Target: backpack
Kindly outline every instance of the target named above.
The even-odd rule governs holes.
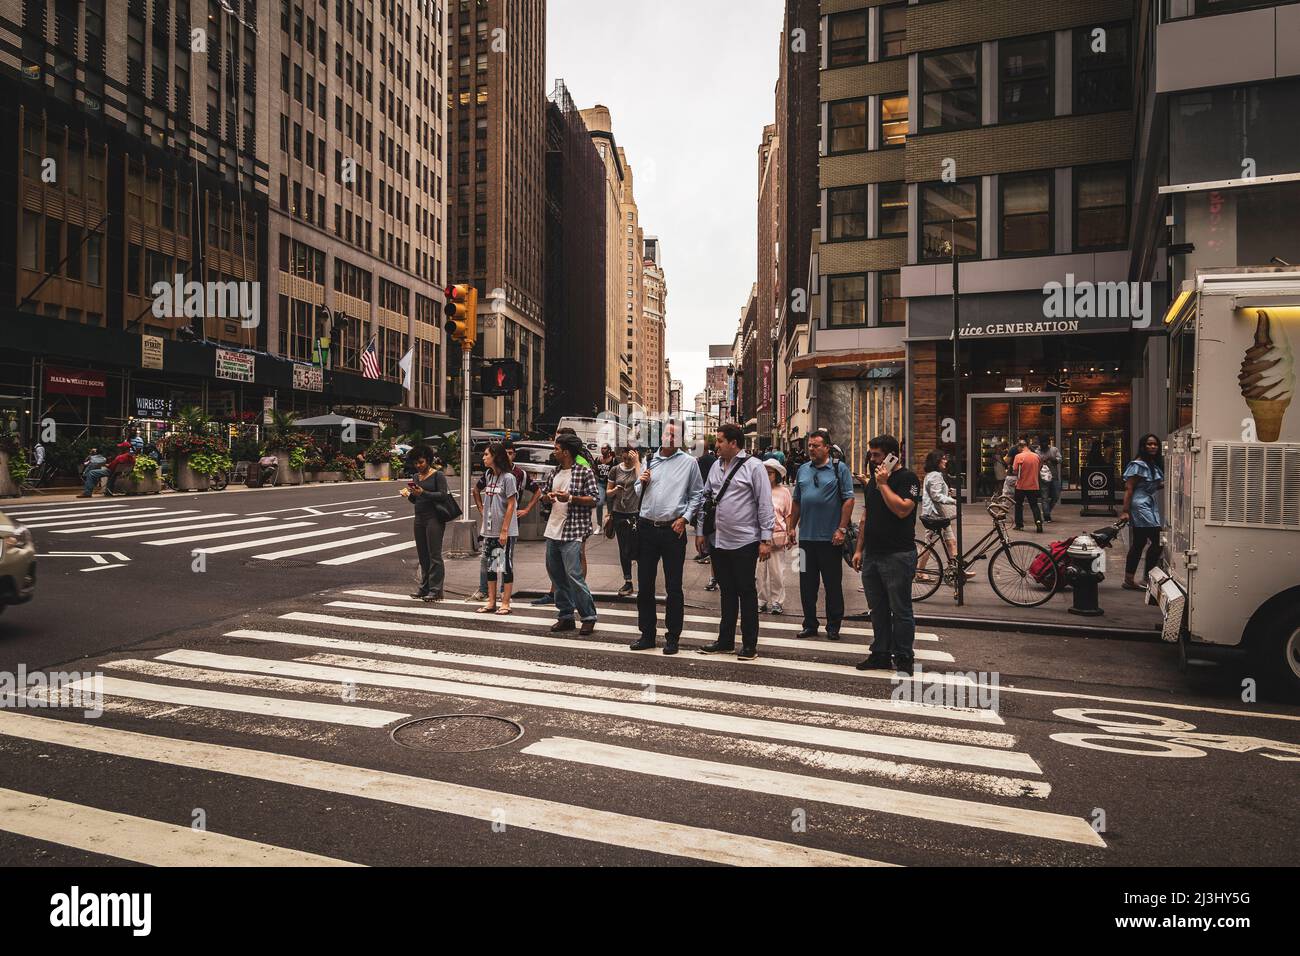
[[[1061,541],[1053,542],[1049,547],[1050,556],[1040,554],[1031,563],[1028,570],[1029,575],[1039,584],[1045,587],[1053,586],[1057,589],[1061,588],[1064,582],[1061,571],[1065,566],[1066,553],[1073,542],[1075,538],[1069,538]]]

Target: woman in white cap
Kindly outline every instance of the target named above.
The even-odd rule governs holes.
[[[785,597],[784,573],[786,560],[784,554],[793,545],[788,530],[793,504],[791,489],[784,483],[787,473],[785,466],[774,457],[763,461],[771,485],[774,519],[773,554],[770,560],[758,563],[758,592],[760,613],[782,614]]]

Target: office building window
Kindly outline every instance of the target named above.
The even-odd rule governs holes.
[[[955,183],[929,183],[921,186],[920,201],[921,235],[919,257],[922,262],[948,261],[952,254],[948,244],[955,236],[958,257],[975,259],[979,254],[979,181],[973,180]]]
[[[979,79],[979,47],[925,54],[921,57],[922,130],[957,129],[979,125],[981,121]]]
[[[1055,114],[1053,91],[1053,35],[1047,35],[999,41],[1000,104],[1000,122],[1013,122],[1049,118]]]
[[[907,300],[901,295],[901,273],[896,270],[878,273],[878,325],[883,326],[906,326],[907,316]]]
[[[1131,101],[1130,30],[1126,24],[1114,24],[1103,27],[1082,27],[1074,31],[1074,113],[1089,113],[1129,109]]]
[[[827,276],[828,308],[828,328],[862,327],[867,325],[867,275],[843,275]]]
[[[878,60],[889,59],[904,56],[907,31],[907,3],[896,3],[879,8],[879,31],[877,49]]]
[[[1053,253],[1052,200],[1054,175],[1049,171],[1000,176],[1001,242],[1000,255],[1005,256],[1045,255]]]
[[[828,106],[829,120],[829,151],[831,155],[863,151],[867,149],[867,100],[863,98],[832,103]]]
[[[894,182],[878,184],[878,238],[906,236],[908,231],[908,191],[906,182]]]
[[[867,185],[828,190],[829,233],[831,241],[867,238]]]
[[[909,100],[906,93],[891,95],[881,95],[879,102],[879,123],[880,149],[904,146],[909,124]]]
[[[1075,227],[1075,251],[1095,251],[1123,248],[1127,240],[1128,230],[1128,170],[1124,164],[1077,168],[1074,171]]]
[[[868,57],[868,10],[863,9],[843,13],[833,14],[828,17],[829,57],[829,66],[833,68],[867,63]]]

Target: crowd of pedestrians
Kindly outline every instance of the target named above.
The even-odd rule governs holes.
[[[938,449],[927,457],[922,478],[905,466],[899,440],[887,434],[871,439],[864,473],[856,475],[826,431],[812,432],[798,458],[771,453],[760,459],[745,450],[743,429],[731,423],[718,428],[714,442],[698,457],[685,450],[679,424],[669,422],[657,450],[603,447],[592,455],[570,428],[555,436],[555,470],[540,484],[515,465],[509,440],[492,446],[483,454],[485,472],[473,495],[481,514],[480,614],[509,615],[514,579],[514,554],[520,519],[541,508],[550,590],[533,605],[555,604],[557,620],[551,632],[595,633],[599,617],[587,579],[586,543],[597,532],[616,541],[623,581],[619,596],[637,598],[638,637],[630,649],[677,655],[685,621],[684,568],[692,535],[697,561],[710,565],[709,591],[720,591],[717,640],[699,649],[704,654],[734,654],[744,662],[757,658],[760,614],[785,614],[787,568],[796,569],[803,619],[799,638],[825,637],[839,641],[845,613],[843,565],[858,572],[870,610],[874,641],[859,670],[890,669],[913,673],[915,625],[911,593],[918,568],[916,521],[940,532],[950,559],[955,556],[955,496],[949,484],[950,455]],[[1025,438],[998,457],[1005,470],[1004,495],[1015,502],[1016,528],[1022,530],[1026,504],[1040,533],[1060,498],[1062,454],[1049,436]],[[1158,497],[1164,478],[1159,439],[1146,435],[1138,457],[1127,469],[1124,514],[1134,528],[1124,587],[1133,588],[1144,549],[1147,572],[1160,558]],[[442,596],[441,532],[429,526],[441,514],[431,506],[449,499],[444,478],[431,468],[432,451],[417,448],[411,456],[417,478],[405,492],[414,505],[423,583],[416,597],[439,601]],[[855,526],[855,480],[863,485],[865,508]],[[661,618],[658,602],[661,575],[665,602]]]

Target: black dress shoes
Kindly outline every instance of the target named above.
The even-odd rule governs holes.
[[[882,670],[888,670],[892,669],[891,657],[887,656],[877,656],[873,655],[866,660],[856,665],[856,669],[861,671]]]
[[[632,651],[644,651],[656,648],[656,642],[654,638],[646,638],[642,637],[634,643],[629,646]]]

